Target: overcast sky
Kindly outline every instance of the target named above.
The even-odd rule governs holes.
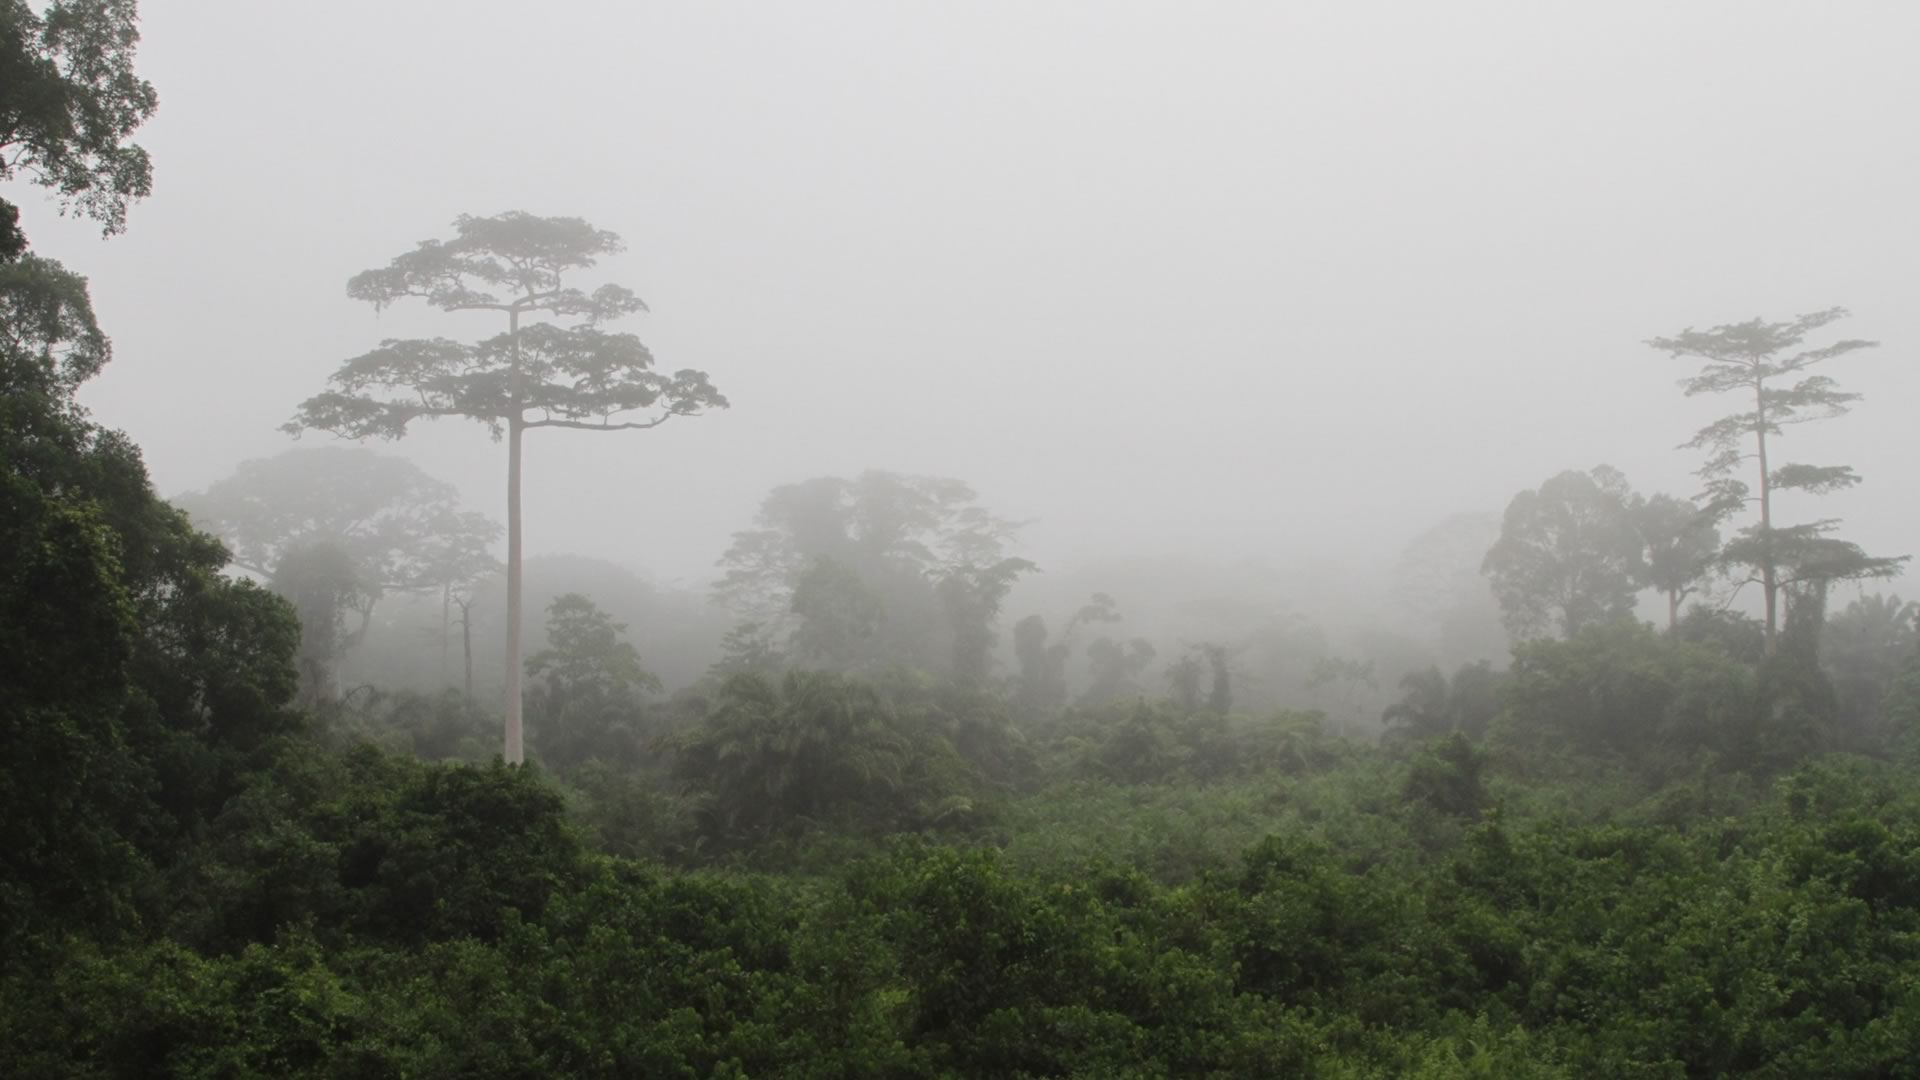
[[[163,494],[200,487],[292,443],[276,429],[339,362],[390,336],[492,334],[490,321],[348,302],[345,279],[448,229],[460,212],[579,215],[625,236],[631,250],[601,267],[653,306],[628,323],[667,368],[700,367],[735,401],[732,411],[621,436],[539,430],[527,440],[528,550],[607,556],[661,577],[700,580],[772,484],[875,467],[963,477],[1003,514],[1032,519],[1026,551],[1049,568],[1134,552],[1309,554],[1386,562],[1407,539],[1455,510],[1493,509],[1560,469],[1612,463],[1640,489],[1692,493],[1697,455],[1673,448],[1731,404],[1679,396],[1683,366],[1640,343],[1685,328],[1848,305],[1844,334],[1883,340],[1830,372],[1866,398],[1847,420],[1793,431],[1787,459],[1856,464],[1868,483],[1823,505],[1876,553],[1920,552],[1915,480],[1920,294],[1920,5],[1909,3],[960,3],[704,3],[146,0],[139,68],[160,90],[161,111],[139,137],[156,159],[156,190],[112,241],[23,191],[23,222],[37,249],[88,275],[116,360],[83,395],[100,420],[136,437]],[[499,516],[505,453],[476,425],[444,421],[395,446]]]

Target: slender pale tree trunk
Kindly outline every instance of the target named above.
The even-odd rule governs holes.
[[[1681,592],[1671,589],[1668,593],[1669,609],[1669,634],[1677,632],[1678,616],[1681,600]]]
[[[1757,376],[1754,384],[1756,395],[1756,424],[1761,538],[1761,568],[1765,607],[1765,656],[1776,656],[1778,627],[1777,609],[1778,585],[1770,511],[1770,480],[1766,431],[1767,418],[1762,380]]]
[[[466,709],[470,716],[473,706],[473,666],[470,610],[472,601],[470,597],[466,602],[461,604],[461,620],[464,676],[463,683],[463,696]]]
[[[504,707],[504,759],[509,764],[518,765],[524,762],[522,707],[522,556],[521,467],[524,420],[520,406],[522,389],[518,337],[519,311],[515,309],[509,312],[512,357],[509,384],[507,510],[507,593]]]
[[[452,582],[445,582],[443,586],[441,631],[440,640],[440,682],[443,689],[449,685],[448,671],[449,663],[451,621],[450,616]]]

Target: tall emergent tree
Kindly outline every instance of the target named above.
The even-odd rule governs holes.
[[[1840,391],[1832,378],[1813,371],[1827,361],[1878,343],[1848,338],[1815,348],[1802,348],[1805,337],[1848,315],[1844,308],[1835,307],[1774,324],[1757,319],[1648,340],[1647,344],[1673,356],[1704,361],[1699,373],[1681,382],[1686,394],[1735,393],[1747,399],[1749,405],[1702,428],[1683,448],[1705,449],[1711,454],[1698,473],[1706,480],[1709,505],[1728,516],[1752,505],[1759,517],[1728,544],[1721,555],[1728,564],[1749,567],[1764,593],[1766,655],[1778,653],[1780,594],[1796,588],[1823,588],[1829,582],[1892,576],[1907,557],[1871,557],[1855,544],[1828,536],[1838,522],[1826,519],[1782,528],[1774,522],[1773,494],[1784,489],[1823,494],[1853,486],[1861,480],[1851,467],[1773,463],[1769,439],[1782,436],[1787,425],[1840,417],[1860,395]],[[1758,491],[1737,474],[1752,461]]]
[[[358,274],[348,282],[348,295],[382,308],[404,298],[419,298],[445,312],[486,311],[505,316],[506,332],[469,345],[442,338],[383,341],[377,349],[344,363],[330,379],[332,388],[303,402],[286,431],[323,430],[348,438],[400,438],[414,420],[460,417],[478,421],[507,442],[507,601],[504,756],[510,764],[522,762],[522,557],[521,468],[523,434],[534,427],[603,431],[644,429],[729,404],[700,371],[684,369],[669,375],[653,371],[653,356],[634,335],[600,330],[602,322],[647,309],[630,289],[608,283],[588,292],[568,284],[573,272],[594,267],[600,257],[624,250],[617,235],[576,218],[550,218],[511,212],[486,218],[463,215],[454,222],[455,239],[423,242],[386,266]]]

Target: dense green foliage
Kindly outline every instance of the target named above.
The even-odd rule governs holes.
[[[371,749],[293,754],[230,801],[182,860],[149,932],[112,944],[49,938],[40,959],[10,961],[2,1052],[30,1075],[156,1075],[1377,1076],[1902,1076],[1920,1032],[1920,805],[1892,770],[1857,758],[1820,761],[1768,785],[1691,781],[1639,798],[1640,782],[1616,776],[1613,804],[1575,821],[1551,803],[1558,793],[1497,779],[1491,804],[1463,741],[1403,763],[1368,751],[1315,776],[1269,771],[1211,785],[1068,781],[1019,798],[1004,813],[1025,835],[1009,844],[894,842],[805,877],[667,867],[593,852],[569,825],[560,790],[535,770],[415,764]],[[1197,853],[1166,825],[1196,812],[1198,836],[1238,835],[1240,852]],[[1035,846],[1050,832],[1093,845]]]

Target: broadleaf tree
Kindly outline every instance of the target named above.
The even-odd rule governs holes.
[[[1546,480],[1539,489],[1517,493],[1507,508],[1499,538],[1486,555],[1482,569],[1492,583],[1510,634],[1518,640],[1556,631],[1570,638],[1585,626],[1627,615],[1632,611],[1641,575],[1641,548],[1630,517],[1631,491],[1620,472],[1602,465],[1588,472],[1569,470]]]
[[[63,208],[99,222],[107,235],[123,231],[128,204],[151,193],[151,162],[145,150],[127,140],[156,110],[158,99],[153,86],[133,71],[133,57],[139,38],[136,0],[54,0],[37,10],[26,0],[0,0],[0,181],[24,179],[57,192]],[[26,246],[15,205],[0,198],[0,260],[19,255]]]
[[[657,372],[650,351],[633,334],[605,331],[600,324],[647,309],[631,289],[608,283],[589,291],[571,284],[575,274],[624,249],[618,236],[579,219],[510,212],[490,217],[460,216],[453,240],[427,240],[384,267],[357,274],[348,283],[348,296],[382,307],[415,298],[445,312],[489,312],[504,318],[505,332],[471,344],[440,338],[384,341],[372,351],[344,363],[330,378],[331,388],[303,402],[287,431],[324,430],[346,438],[401,438],[413,422],[448,417],[476,420],[507,445],[507,610],[504,706],[504,757],[514,765],[524,760],[522,721],[522,564],[521,463],[524,432],[542,427],[595,431],[641,430],[729,404],[701,371]]]
[[[1836,306],[1777,323],[1757,319],[1650,339],[1647,344],[1676,358],[1701,362],[1700,371],[1680,383],[1687,395],[1734,394],[1745,400],[1742,408],[1700,429],[1682,448],[1706,450],[1709,456],[1698,472],[1706,480],[1708,505],[1729,517],[1752,506],[1758,519],[1727,544],[1721,555],[1727,564],[1747,567],[1763,592],[1766,655],[1775,655],[1779,649],[1781,595],[1799,589],[1821,589],[1833,581],[1892,577],[1907,558],[1870,556],[1856,544],[1829,536],[1839,522],[1829,519],[1787,526],[1776,523],[1774,496],[1782,490],[1821,495],[1851,487],[1861,480],[1851,467],[1775,463],[1773,443],[1789,426],[1843,416],[1860,395],[1841,391],[1833,378],[1815,372],[1825,362],[1878,344],[1868,340],[1844,339],[1808,348],[1805,339],[1849,314]]]
[[[383,589],[402,590],[436,585],[439,577],[429,566],[439,545],[465,546],[465,538],[441,534],[476,529],[484,535],[491,526],[469,521],[457,510],[458,490],[405,459],[356,447],[309,447],[291,449],[270,458],[243,461],[231,475],[201,491],[185,493],[172,500],[194,518],[196,524],[226,541],[236,566],[258,575],[271,575],[288,550],[322,541],[338,545],[354,559],[359,573]]]
[[[743,618],[774,635],[784,635],[794,657],[803,663],[843,671],[872,670],[899,665],[946,672],[966,682],[983,680],[991,666],[999,606],[1018,577],[1035,569],[1032,563],[1005,553],[1020,525],[996,516],[977,502],[974,490],[959,480],[869,470],[854,478],[824,477],[777,487],[762,501],[754,529],[737,533],[720,562],[727,572],[715,585],[715,596]]]
[[[443,669],[454,594],[486,576],[497,563],[490,551],[501,528],[482,514],[458,509],[458,491],[405,459],[354,447],[293,448],[273,457],[242,462],[231,475],[202,491],[185,493],[172,501],[229,546],[233,564],[271,583],[303,612],[302,664],[311,700],[324,700],[341,656],[362,641],[375,606],[386,594],[440,592],[442,600]],[[312,602],[330,594],[354,599],[342,610],[358,613],[359,626],[334,630],[334,616]]]

